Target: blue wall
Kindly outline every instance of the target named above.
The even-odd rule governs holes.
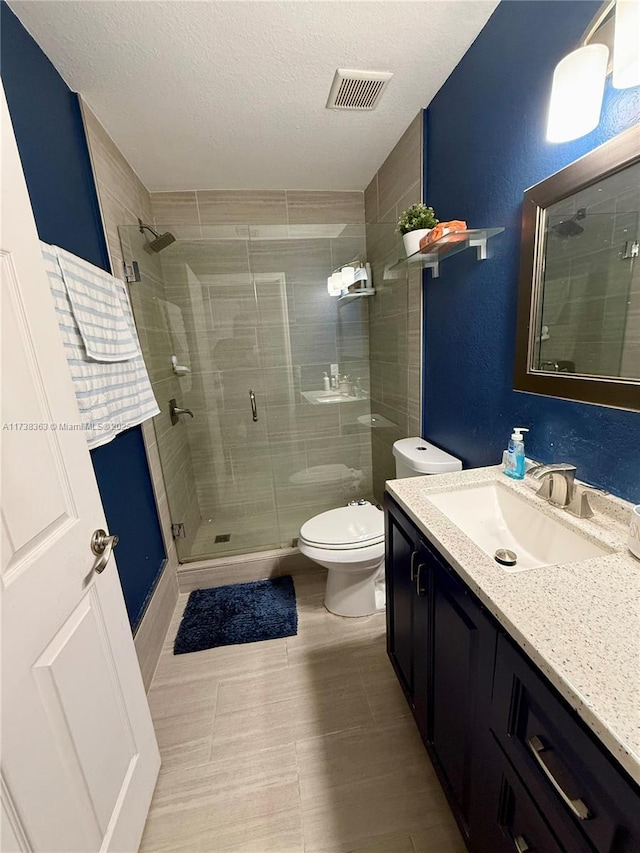
[[[100,219],[98,202],[78,99],[3,1],[0,5],[0,46],[1,74],[40,239],[64,248],[104,269],[109,270],[107,249]],[[92,460],[110,532],[118,532],[120,539],[116,557],[131,626],[137,625],[163,564],[165,555],[140,428],[136,427],[119,436],[112,442],[92,452]]]
[[[545,462],[569,461],[577,465],[579,477],[632,501],[640,503],[640,414],[512,391],[519,260],[521,203],[524,190],[640,120],[640,90],[607,91],[603,117],[596,131],[577,141],[560,145],[546,142],[546,118],[553,71],[557,62],[575,46],[600,3],[584,2],[511,0],[502,2],[425,113],[425,195],[441,220],[463,218],[473,226],[505,226],[507,230],[489,243],[489,260],[478,263],[470,250],[441,264],[441,278],[434,280],[425,272],[425,377],[424,436],[459,457],[470,468],[499,462],[513,425],[529,426],[526,454]]]

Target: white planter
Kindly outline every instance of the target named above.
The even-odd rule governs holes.
[[[429,234],[432,229],[425,228],[423,229],[417,229],[403,235],[403,239],[405,250],[407,256],[411,255],[419,251],[419,244],[421,239],[428,234]]]

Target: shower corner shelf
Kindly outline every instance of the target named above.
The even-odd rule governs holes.
[[[375,294],[375,288],[364,288],[358,291],[349,292],[339,297],[338,298],[338,303],[345,303],[364,296],[371,296]]]
[[[487,241],[492,237],[504,231],[504,227],[496,227],[492,228],[470,229],[443,236],[428,252],[419,251],[405,258],[399,260],[385,269],[385,278],[392,279],[397,276],[393,273],[413,264],[420,264],[422,268],[431,269],[432,278],[439,278],[439,264],[443,260],[469,248],[476,248],[478,260],[484,260],[487,256]]]

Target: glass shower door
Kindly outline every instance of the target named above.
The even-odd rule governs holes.
[[[161,413],[154,422],[171,519],[179,536],[176,541],[180,562],[293,546],[304,521],[321,512],[372,495],[371,432],[369,374],[368,299],[354,299],[341,303],[327,292],[327,276],[333,267],[364,256],[364,225],[208,225],[204,237],[181,238],[155,252],[137,226],[119,229],[125,261],[138,263],[141,281],[130,285],[134,314]],[[323,396],[324,376],[333,366],[344,377],[347,393]],[[169,415],[169,400],[194,414],[182,414],[174,424]]]
[[[138,263],[141,281],[130,285],[131,300],[145,358],[161,413],[154,422],[170,514],[177,535],[176,542],[180,562],[280,547],[273,475],[264,411],[264,387],[261,381],[257,302],[254,283],[249,271],[246,237],[229,240],[178,240],[157,253],[150,251],[147,238],[135,227],[119,228],[125,261]],[[169,415],[169,401],[173,399],[179,407],[192,410],[193,418],[183,413],[174,424]],[[249,392],[255,394],[255,416]]]

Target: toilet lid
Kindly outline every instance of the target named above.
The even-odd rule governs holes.
[[[333,509],[315,516],[303,524],[299,535],[308,543],[327,547],[346,546],[350,545],[356,547],[374,544],[384,540],[384,513],[372,504],[364,506],[350,506]]]

